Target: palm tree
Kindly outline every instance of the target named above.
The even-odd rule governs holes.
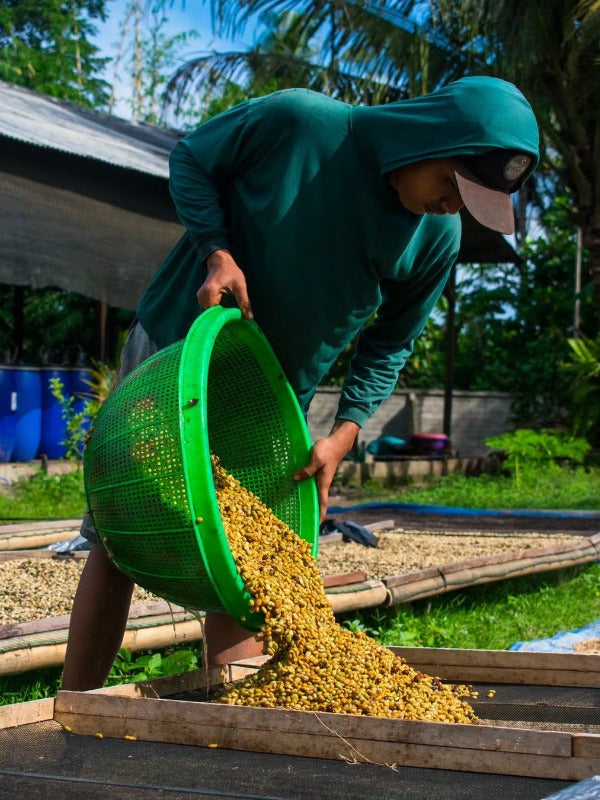
[[[309,29],[299,25],[300,19],[296,14],[289,12],[278,16],[270,14],[264,15],[263,32],[255,46],[247,50],[234,50],[227,52],[211,52],[194,57],[180,66],[170,79],[164,97],[165,106],[178,112],[191,93],[202,97],[209,116],[213,107],[221,109],[228,96],[238,102],[246,97],[258,96],[274,90],[296,87],[306,87],[348,101],[370,104],[391,102],[407,95],[403,85],[379,82],[344,69],[332,59],[326,67],[317,58],[308,41],[312,36]]]
[[[210,0],[214,19],[219,32],[236,36],[249,21],[257,22],[267,11],[281,18],[281,34],[292,48],[294,42],[302,44],[287,65],[294,64],[296,85],[304,85],[353,102],[382,102],[429,91],[466,74],[490,74],[516,82],[533,105],[542,130],[545,153],[540,176],[568,188],[573,196],[573,224],[582,227],[584,245],[590,252],[590,272],[595,288],[600,323],[600,0],[394,0],[243,0]],[[181,92],[193,74],[231,76],[244,64],[276,64],[281,57],[257,48],[246,54],[211,55],[182,69],[170,84]]]

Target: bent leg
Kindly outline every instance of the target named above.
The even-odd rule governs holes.
[[[63,676],[62,688],[68,690],[83,691],[103,686],[123,639],[134,585],[133,581],[112,564],[99,546],[94,544],[87,559],[75,596],[71,616]]]
[[[208,666],[219,666],[246,658],[262,655],[263,649],[262,642],[257,640],[257,634],[251,632],[237,624],[229,615],[219,612],[207,612],[205,619],[205,631]]]

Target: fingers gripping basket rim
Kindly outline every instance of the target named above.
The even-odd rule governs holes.
[[[184,341],[158,352],[121,381],[100,410],[94,423],[94,430],[84,454],[84,479],[89,508],[102,546],[110,560],[138,584],[176,604],[204,610],[225,610],[247,629],[259,630],[263,616],[250,611],[250,598],[237,571],[221,521],[212,474],[211,451],[221,458],[222,465],[258,496],[317,553],[319,514],[315,480],[295,482],[292,474],[307,463],[312,442],[300,406],[266,338],[255,323],[242,319],[240,310],[217,307],[200,314]],[[169,436],[153,440],[152,420],[130,440],[119,432],[124,416],[129,420],[152,407],[151,389],[139,390],[145,375],[146,387],[161,383],[147,376],[159,372],[166,365],[177,372],[177,386],[161,415],[169,417]],[[175,492],[178,522],[162,532],[159,512],[150,519],[152,531],[142,528],[136,517],[137,489],[142,486],[142,503],[151,491],[150,504],[159,511],[164,506],[163,477],[155,478],[156,464],[163,456],[176,467],[168,472],[179,474],[179,489]],[[114,482],[112,465],[125,458],[122,482]],[[146,456],[140,464],[139,451]]]

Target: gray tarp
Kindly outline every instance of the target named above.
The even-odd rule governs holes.
[[[120,308],[135,309],[141,292],[161,261],[181,235],[183,229],[178,224],[119,208],[102,201],[53,186],[37,183],[24,177],[4,174],[0,180],[0,206],[3,210],[0,231],[0,282],[37,288],[57,286],[68,291],[80,293]]]

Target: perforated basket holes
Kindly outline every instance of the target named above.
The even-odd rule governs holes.
[[[111,559],[142,586],[171,601],[188,607],[223,611],[223,605],[203,563],[202,548],[209,554],[219,593],[245,607],[245,601],[231,595],[241,592],[236,572],[223,553],[227,541],[211,537],[224,537],[223,530],[195,529],[188,498],[190,476],[186,475],[181,431],[182,417],[179,383],[202,384],[202,375],[193,372],[201,361],[186,356],[185,370],[193,370],[184,375],[181,360],[185,342],[178,342],[147,360],[121,382],[98,416],[90,443],[85,453],[88,500],[98,532]],[[287,402],[287,385],[278,387],[279,368],[269,357],[261,363],[262,344],[236,321],[219,327],[207,313],[205,326],[201,321],[190,345],[210,356],[207,395],[201,399],[207,405],[208,429],[197,434],[203,441],[194,443],[189,452],[198,453],[197,445],[207,446],[221,458],[222,464],[296,532],[300,532],[301,493],[294,479],[294,443],[288,431],[295,433],[298,420]],[[205,502],[214,502],[211,471],[201,472],[193,462],[189,467],[194,480],[201,483],[192,487]],[[218,330],[215,342],[211,330]]]
[[[164,578],[149,575],[143,571],[134,569],[129,572],[134,581],[139,585],[177,605],[190,609],[200,609],[206,611],[223,611],[223,605],[217,595],[212,583],[204,571],[199,577],[192,578],[176,577],[172,574]]]
[[[156,496],[160,497],[160,505],[172,509],[176,516],[187,512],[187,502],[178,429],[178,373],[182,343],[178,343],[154,356],[125,378],[99,416],[90,451],[86,453],[86,469],[89,475],[88,483],[95,495],[108,488],[111,494],[117,486],[125,494],[130,490],[134,493],[136,502],[127,504],[131,510],[131,522],[127,520],[126,507],[117,510],[112,526],[131,531],[157,528],[151,521],[156,513]],[[96,441],[100,442],[99,449],[93,446]],[[95,505],[91,500],[92,511]]]
[[[197,598],[208,592],[210,603],[216,601],[199,552],[190,514],[184,475],[179,426],[179,367],[183,343],[181,342],[159,352],[123,380],[99,416],[90,449],[86,453],[86,483],[91,489],[88,493],[89,504],[100,534],[112,558],[136,580],[151,591],[177,602],[181,598],[173,596],[174,576],[183,579],[181,593],[188,599],[192,594]],[[191,584],[184,580],[193,579]]]
[[[167,581],[172,576],[201,578],[206,574],[200,557],[183,559],[182,554],[188,548],[197,546],[191,537],[193,533],[192,529],[174,530],[164,529],[159,532],[148,532],[142,535],[131,534],[106,530],[101,528],[98,532],[101,537],[105,536],[107,549],[118,562],[129,570],[145,573]]]
[[[285,420],[275,394],[260,364],[249,346],[225,326],[220,332],[214,345],[209,368],[207,405],[210,448],[220,459],[223,466],[229,471],[247,488],[258,496],[283,521],[297,533],[300,529],[300,501],[297,483],[293,479],[292,445]]]

